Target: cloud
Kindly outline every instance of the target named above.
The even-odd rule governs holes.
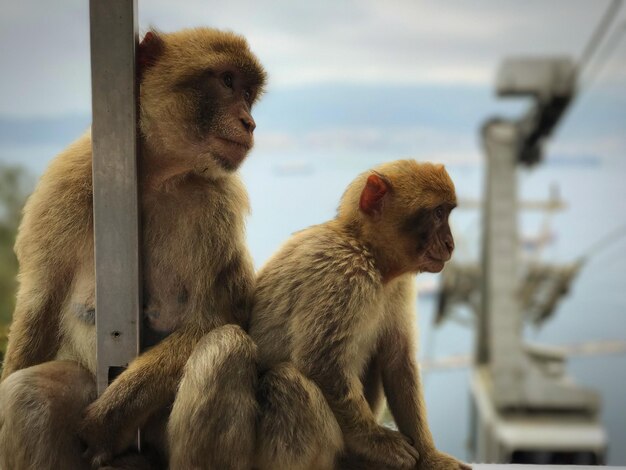
[[[89,112],[91,101],[90,90],[89,30],[88,2],[63,0],[52,2],[41,2],[34,0],[26,0],[18,2],[3,2],[0,18],[0,61],[2,68],[0,79],[0,114],[21,116],[65,114],[75,112]]]
[[[364,128],[332,128],[300,133],[278,132],[267,132],[260,134],[254,152],[265,155],[273,155],[278,160],[283,160],[283,156],[295,157],[304,155],[314,160],[325,157],[334,158],[340,155],[358,157],[369,157],[392,158],[407,157],[434,160],[446,163],[474,163],[480,160],[479,153],[474,141],[475,137],[473,132],[443,131],[437,129],[417,126],[389,128],[383,126]]]
[[[231,29],[245,34],[270,72],[270,86],[274,88],[295,87],[323,82],[388,84],[435,84],[491,87],[497,66],[504,56],[514,54],[567,54],[578,57],[608,1],[564,0],[548,2],[531,2],[484,0],[464,1],[358,0],[335,2],[328,0],[313,2],[232,0],[211,8],[204,0],[189,0],[181,4],[165,0],[153,0],[139,4],[140,24],[144,31],[150,23],[166,31],[204,24]],[[37,0],[22,0],[4,5],[0,23],[0,61],[3,65],[0,92],[0,113],[25,116],[88,112],[90,107],[90,85],[88,3],[80,0],[62,0],[47,4]],[[595,86],[608,82],[619,83],[626,75],[626,66],[613,59]],[[623,56],[626,46],[622,45],[615,57]]]
[[[583,0],[565,0],[549,2],[479,1],[409,1],[405,0],[333,2],[327,0],[306,4],[299,2],[275,1],[270,9],[267,2],[232,2],[216,11],[205,10],[206,20],[217,27],[226,25],[245,34],[269,68],[273,82],[281,86],[323,81],[395,83],[434,83],[491,84],[499,62],[505,55],[551,54],[578,57],[609,2],[590,2]],[[153,3],[152,19],[160,24],[170,25],[175,29],[185,24],[186,11],[163,0]],[[197,0],[186,4],[199,20],[203,19],[203,3]],[[280,11],[280,15],[267,13]]]

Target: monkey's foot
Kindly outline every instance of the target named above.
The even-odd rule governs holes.
[[[468,465],[447,454],[437,451],[422,454],[422,457],[415,468],[417,470],[472,470],[471,466]]]
[[[399,432],[382,427],[379,427],[376,432],[364,439],[362,438],[357,442],[348,444],[352,451],[358,455],[365,457],[367,461],[376,462],[382,467],[389,467],[395,469],[409,469],[414,468],[420,457],[418,452],[410,441],[410,439]]]

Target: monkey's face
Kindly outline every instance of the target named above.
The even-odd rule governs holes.
[[[447,261],[451,258],[454,247],[454,241],[449,224],[449,214],[455,206],[454,202],[443,202],[433,207],[418,207],[414,213],[408,215],[400,228],[400,239],[404,241],[407,258],[415,271],[436,273],[441,271]]]
[[[454,247],[454,240],[450,229],[449,220],[450,213],[456,206],[456,197],[454,185],[443,165],[438,165],[423,163],[413,167],[412,177],[406,179],[403,184],[399,184],[396,198],[398,202],[397,206],[399,222],[398,231],[398,238],[401,242],[411,272],[427,272],[436,273],[442,270],[446,262],[450,260]]]
[[[207,158],[214,160],[226,170],[232,171],[238,168],[254,144],[253,134],[256,124],[251,114],[252,107],[258,93],[258,86],[253,77],[248,76],[234,66],[211,68],[181,85],[190,103],[191,112],[187,117],[187,126],[191,131],[190,139],[195,141],[202,150],[196,164],[201,173]]]
[[[171,172],[189,171],[212,178],[230,173],[239,167],[254,144],[253,134],[256,124],[251,113],[254,102],[260,96],[265,80],[265,73],[256,58],[249,50],[245,39],[234,34],[203,28],[169,34],[148,33],[140,45],[139,54],[141,73],[141,131],[147,145],[160,160],[147,163],[161,167],[171,167]]]
[[[383,276],[389,278],[408,272],[440,272],[451,257],[454,247],[454,243],[449,224],[449,215],[456,205],[456,198],[454,186],[443,165],[436,165],[428,163],[418,163],[412,160],[402,160],[383,165],[369,175],[360,195],[359,207],[363,216],[363,226],[367,238],[375,247],[385,266]],[[351,198],[349,190],[345,200],[349,202]]]

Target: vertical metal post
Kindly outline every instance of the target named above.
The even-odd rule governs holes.
[[[141,285],[140,234],[137,171],[137,106],[138,100],[135,57],[138,39],[137,16],[137,0],[90,0],[90,18],[93,122],[92,126],[96,292],[97,368],[97,393],[102,393],[116,374],[138,355],[140,344]]]
[[[522,384],[525,377],[526,364],[522,341],[522,321],[521,308],[518,298],[518,277],[517,176],[518,151],[520,146],[517,126],[512,121],[490,121],[483,127],[483,141],[487,155],[486,186],[483,216],[483,284],[482,307],[478,331],[480,348],[477,362],[490,364],[494,385],[507,391],[506,396],[496,395],[494,399],[512,402],[520,401],[524,391]]]
[[[489,367],[492,398],[497,409],[538,409],[547,410],[564,409],[596,413],[599,398],[593,393],[547,373],[546,361],[539,356],[531,356],[526,349],[523,339],[523,318],[519,294],[517,196],[517,167],[523,147],[519,124],[512,121],[494,120],[487,123],[483,130],[483,140],[488,162],[487,166],[483,234],[483,284],[482,307],[478,331],[478,363]]]

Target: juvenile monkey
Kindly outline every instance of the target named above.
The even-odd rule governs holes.
[[[144,284],[144,331],[148,348],[95,400],[95,309],[92,202],[92,152],[89,132],[71,145],[53,161],[26,205],[16,244],[20,284],[0,389],[0,468],[16,470],[35,468],[82,469],[106,464],[130,466],[135,457],[114,459],[128,448],[138,428],[146,425],[146,439],[164,458],[163,416],[174,402],[173,419],[189,423],[197,409],[189,406],[199,370],[206,371],[202,350],[213,351],[218,344],[227,349],[243,333],[239,327],[227,324],[246,326],[253,287],[254,271],[244,238],[244,218],[248,211],[247,194],[236,171],[252,147],[255,124],[250,110],[262,91],[267,75],[242,36],[201,27],[168,34],[149,31],[138,48],[140,87],[140,199],[142,214],[142,253]],[[243,404],[231,420],[222,420],[219,433],[207,425],[197,430],[193,437],[197,446],[209,439],[224,455],[205,456],[204,464],[210,468],[248,469],[254,441],[255,403]],[[229,384],[232,390],[243,389],[253,394],[257,376],[243,368]],[[178,433],[169,437],[171,446],[189,445],[188,435]],[[170,469],[188,468],[177,457],[170,461]],[[188,380],[179,387],[184,369]],[[85,443],[89,459],[81,458]]]
[[[440,272],[451,256],[455,244],[447,220],[456,203],[455,188],[443,165],[402,160],[386,164],[360,175],[348,188],[343,196],[335,219],[296,233],[258,273],[250,333],[258,348],[258,358],[262,371],[258,395],[260,414],[256,459],[258,468],[312,469],[317,468],[416,468],[426,470],[469,469],[466,465],[436,450],[428,425],[416,360],[413,276],[420,272]],[[399,431],[379,426],[376,419],[384,393]]]

